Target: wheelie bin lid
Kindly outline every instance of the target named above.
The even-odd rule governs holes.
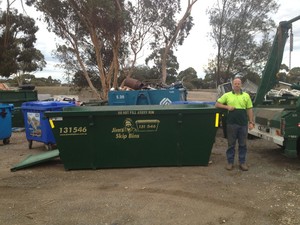
[[[49,111],[61,109],[65,107],[76,106],[75,103],[71,102],[50,101],[49,101],[33,101],[29,102],[26,102],[22,103],[21,109],[24,110],[32,110]]]
[[[13,104],[1,103],[0,104],[0,108],[9,108],[10,110],[14,109],[14,105]]]

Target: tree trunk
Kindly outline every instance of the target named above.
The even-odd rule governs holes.
[[[220,71],[221,73],[221,68],[220,68],[222,64],[221,61],[221,49],[222,37],[222,33],[224,21],[224,16],[226,4],[227,0],[224,0],[223,3],[222,14],[220,24],[218,37],[218,41],[217,48],[218,46],[217,53],[217,75],[216,84],[217,86],[221,84],[221,76]]]
[[[167,72],[167,58],[168,54],[178,35],[186,20],[189,16],[191,12],[192,8],[192,6],[198,1],[196,0],[189,0],[187,8],[183,16],[178,23],[174,34],[171,38],[169,42],[167,43],[166,44],[164,51],[162,55],[162,83],[166,84]]]

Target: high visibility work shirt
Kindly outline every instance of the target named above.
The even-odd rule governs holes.
[[[250,97],[248,93],[244,92],[239,93],[237,94],[232,91],[231,91],[222,95],[217,101],[219,103],[234,107],[235,109],[232,111],[228,111],[227,118],[227,123],[230,124],[236,124],[244,126],[247,125],[248,121],[247,116],[247,109],[249,109],[253,107],[253,105]]]

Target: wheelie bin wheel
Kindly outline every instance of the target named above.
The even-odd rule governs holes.
[[[47,150],[52,150],[52,144],[45,144],[46,151]]]
[[[46,151],[47,150],[53,150],[57,148],[56,144],[48,143],[50,144],[45,144]]]
[[[10,138],[7,138],[3,139],[3,144],[6,145],[10,143]]]
[[[32,149],[32,145],[33,141],[31,139],[29,142],[28,140],[28,145],[29,149]]]

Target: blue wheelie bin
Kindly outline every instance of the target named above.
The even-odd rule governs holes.
[[[23,114],[25,127],[26,135],[29,145],[29,149],[31,149],[33,141],[41,142],[44,143],[47,150],[50,150],[54,148],[56,144],[56,142],[50,126],[48,118],[44,117],[44,112],[49,111],[62,111],[64,107],[74,107],[75,105],[74,103],[54,101],[33,101],[31,102],[27,102],[23,103],[21,108]]]
[[[3,144],[9,144],[12,131],[12,116],[13,104],[4,104],[0,103],[0,140],[3,140]]]

